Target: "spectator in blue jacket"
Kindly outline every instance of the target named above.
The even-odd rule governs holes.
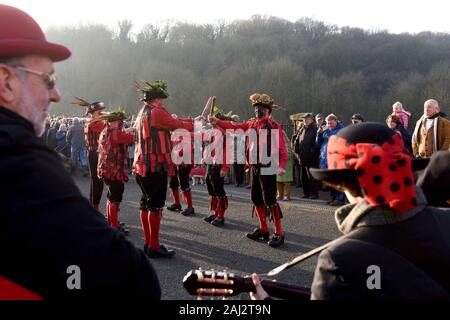
[[[80,122],[78,118],[73,118],[73,124],[69,128],[66,139],[68,143],[70,143],[71,147],[71,151],[72,173],[77,169],[78,160],[80,161],[85,177],[88,173],[87,169],[86,148],[84,134],[84,129]]]
[[[62,153],[65,157],[70,157],[70,146],[67,142],[66,138],[67,134],[67,127],[63,122],[59,127],[58,131],[56,133],[56,140],[57,144],[55,150]]]
[[[328,142],[330,137],[337,134],[344,126],[340,121],[339,123],[337,116],[333,114],[329,114],[326,118],[326,124],[318,128],[316,139],[316,144],[320,146],[320,169],[328,169],[327,158],[327,148]],[[331,198],[327,203],[334,206],[340,206],[345,204],[345,196],[343,192],[340,192],[330,187],[330,192]]]

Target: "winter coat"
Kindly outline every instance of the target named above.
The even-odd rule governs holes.
[[[138,249],[119,232],[110,227],[102,214],[95,210],[81,193],[71,177],[66,171],[60,158],[56,152],[46,146],[35,134],[32,124],[27,120],[6,108],[0,107],[0,176],[6,183],[0,184],[0,250],[1,254],[0,275],[46,299],[91,299],[119,300],[125,296],[145,300],[159,300],[161,295],[160,285],[155,271],[142,250]],[[67,284],[76,284],[77,274],[80,278],[81,290],[75,289]]]
[[[336,135],[338,131],[342,129],[344,127],[342,123],[340,122],[339,122],[334,130],[328,129],[326,130],[322,133],[317,133],[316,140],[316,144],[320,146],[320,163],[319,168],[324,169],[328,168],[327,159],[327,147],[328,141],[331,136]]]
[[[450,209],[429,207],[421,190],[417,188],[417,206],[411,210],[400,214],[382,206],[374,207],[365,202],[344,206],[336,211],[336,220],[341,231],[346,235],[322,252],[319,257],[312,286],[312,299],[341,300],[392,300],[415,299],[450,299],[450,232]]]

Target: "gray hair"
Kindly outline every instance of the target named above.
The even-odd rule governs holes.
[[[430,100],[425,101],[424,106],[425,106],[429,104],[430,104],[436,107],[438,111],[439,109],[440,111],[439,105],[437,100],[433,99],[428,99]]]
[[[17,56],[13,57],[0,57],[0,64],[4,64],[8,66],[13,68],[22,64],[23,56]],[[15,74],[18,76],[21,81],[24,81],[26,78],[27,77],[27,73],[25,71],[21,71],[17,69],[13,69],[15,70]]]

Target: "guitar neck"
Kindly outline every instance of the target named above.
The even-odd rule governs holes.
[[[293,285],[267,280],[262,280],[261,284],[265,290],[270,296],[282,299],[309,300],[310,300],[311,293],[310,288]],[[255,288],[251,279],[252,278],[245,278],[245,284],[248,292],[256,290]]]
[[[234,296],[246,292],[255,292],[256,289],[250,276],[243,277],[232,273],[210,271],[194,270],[190,270],[183,279],[183,285],[190,294],[200,296]],[[312,292],[309,288],[268,280],[263,280],[261,284],[268,294],[274,298],[300,300],[309,300]]]

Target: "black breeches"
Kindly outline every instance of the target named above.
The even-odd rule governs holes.
[[[276,198],[276,175],[260,175],[260,167],[253,166],[251,172],[252,176],[251,195],[251,200],[255,206],[263,206],[261,205],[272,206],[277,203]]]
[[[190,191],[190,177],[189,177],[192,167],[192,166],[183,165],[181,166],[177,166],[174,168],[175,174],[174,176],[170,176],[169,181],[169,188],[172,189],[178,189],[181,185],[181,190],[184,191]]]
[[[97,174],[98,158],[98,153],[95,151],[88,151],[88,160],[90,176],[90,202],[93,204],[99,204],[102,195],[104,184],[102,179],[98,178]]]
[[[224,197],[226,194],[224,188],[224,177],[220,177],[220,173],[222,166],[223,165],[208,165],[207,167],[206,182],[207,188],[209,195],[215,197],[219,196],[220,197]]]
[[[108,191],[107,195],[107,199],[111,202],[115,202],[119,203],[122,201],[122,197],[124,192],[124,183],[120,181],[114,181],[105,179],[104,182],[106,184]]]
[[[142,192],[140,203],[140,210],[151,211],[156,211],[164,207],[165,203],[167,190],[168,180],[168,176],[167,171],[161,169],[161,171],[150,173],[149,172],[145,178],[139,175],[136,175],[136,180]]]

